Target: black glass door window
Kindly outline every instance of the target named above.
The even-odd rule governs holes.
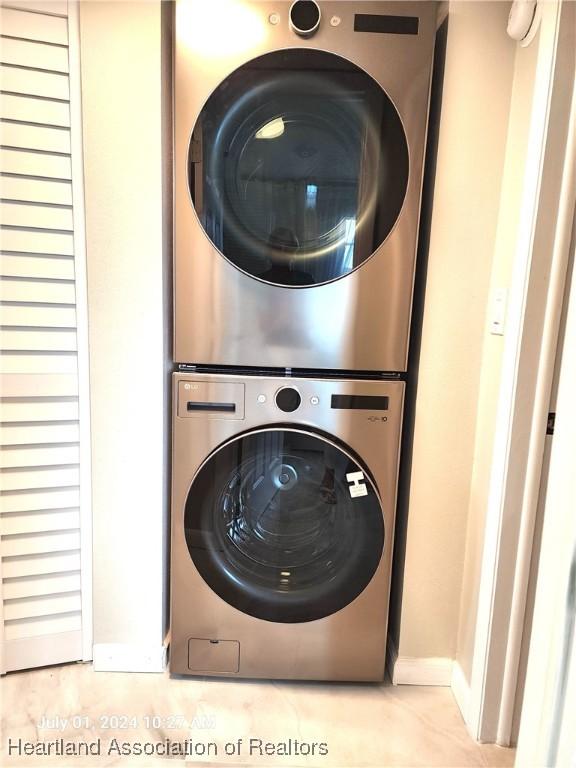
[[[236,438],[218,449],[200,469],[189,491],[185,508],[185,537],[193,562],[206,583],[225,601],[246,614],[274,622],[303,622],[323,618],[343,608],[361,594],[373,577],[381,558],[384,545],[384,528],[381,504],[370,479],[354,459],[331,442],[317,435],[296,430],[271,428]]]
[[[409,165],[407,142],[399,115],[385,92],[367,73],[341,57],[320,51],[296,49],[266,54],[235,70],[208,99],[194,129],[189,150],[189,179],[192,200],[202,226],[217,249],[238,268],[259,279],[282,286],[310,286],[332,281],[349,273],[370,257],[391,232],[400,212],[407,188]]]

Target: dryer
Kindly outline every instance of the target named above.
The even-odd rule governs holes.
[[[176,3],[174,188],[175,194],[175,363],[362,371],[405,371],[406,365],[437,4],[430,2],[368,2],[256,0],[180,0]]]
[[[404,387],[403,382],[175,373],[172,380],[174,401],[172,515],[170,672],[178,674],[262,678],[378,681],[384,678],[388,607],[400,430]]]

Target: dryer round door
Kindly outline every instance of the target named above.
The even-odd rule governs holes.
[[[186,500],[184,521],[186,542],[195,567],[209,587],[231,606],[249,615],[268,621],[290,623],[317,620],[341,610],[363,592],[376,572],[383,553],[385,532],[380,499],[368,474],[344,448],[316,433],[291,428],[270,428],[247,433],[225,443],[206,460],[193,480]]]
[[[401,119],[389,96],[370,75],[342,57],[312,49],[292,49],[262,55],[234,71],[211,95],[200,113],[190,141],[188,176],[192,201],[202,226],[216,248],[236,267],[253,277],[279,286],[302,287],[326,283],[343,277],[364,263],[389,236],[401,211],[408,183],[409,167],[408,147]]]

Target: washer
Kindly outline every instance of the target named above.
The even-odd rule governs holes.
[[[176,363],[363,371],[405,371],[406,365],[437,4],[430,2],[304,2],[228,0],[226,4],[181,0],[176,5],[175,82],[175,335],[174,358]]]
[[[174,373],[174,397],[170,671],[175,674],[262,678],[379,681],[384,677],[387,621],[399,445],[404,386],[400,381],[364,381]]]

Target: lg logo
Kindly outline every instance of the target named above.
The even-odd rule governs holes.
[[[363,472],[359,471],[360,472],[347,473],[346,478],[349,484],[349,489],[351,498],[355,498],[368,495],[368,491],[364,481],[364,476]]]

